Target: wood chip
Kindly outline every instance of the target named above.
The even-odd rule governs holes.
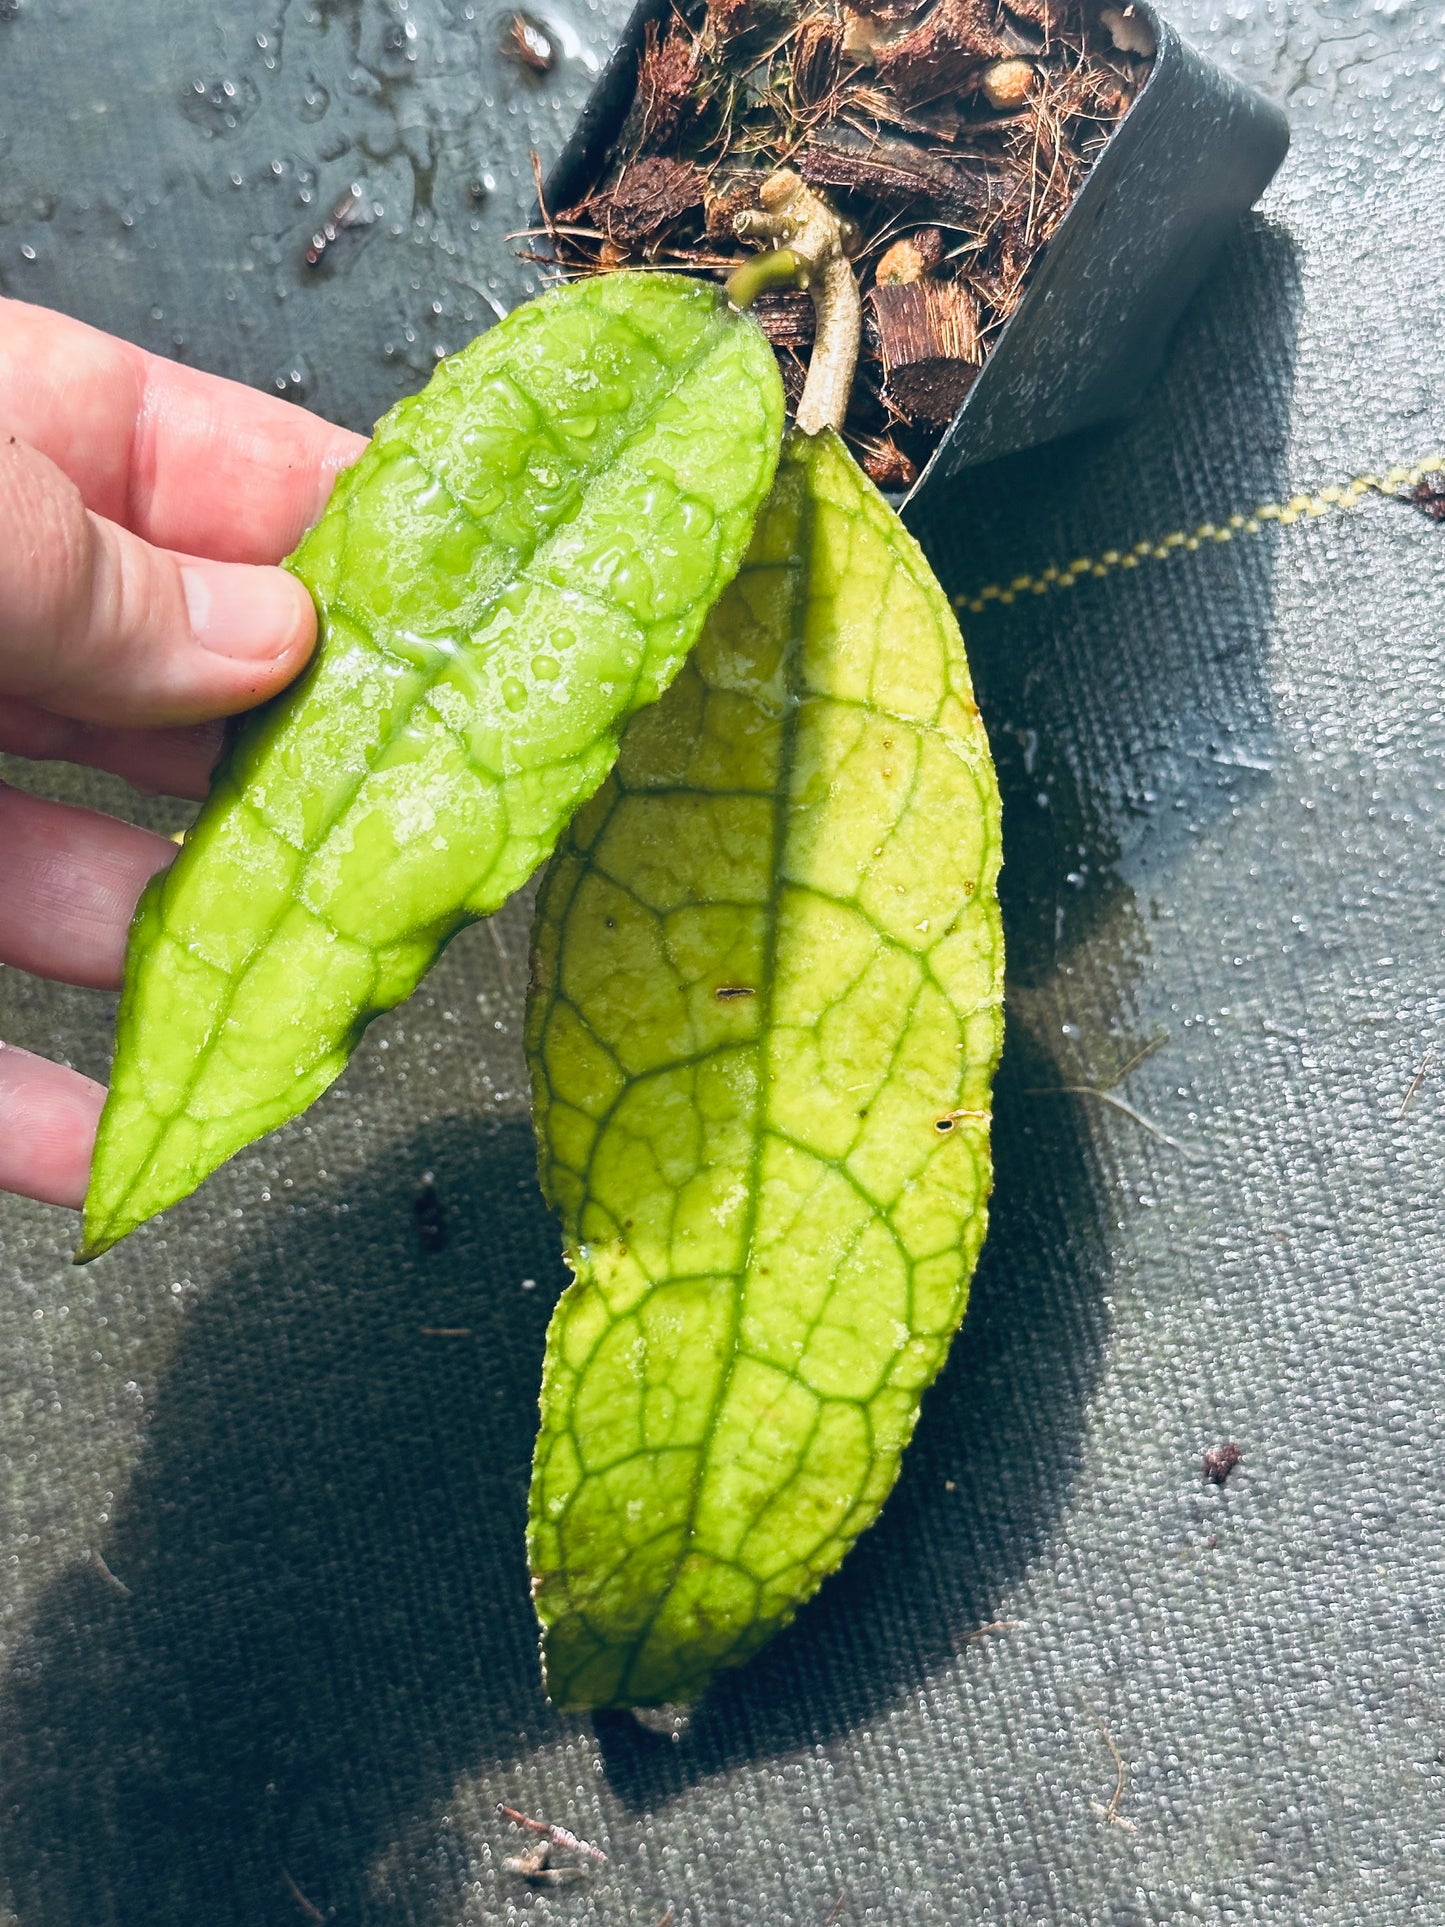
[[[958,283],[922,280],[909,284],[875,287],[871,299],[885,376],[884,395],[888,402],[908,419],[942,427],[950,422],[975,380],[982,362],[979,306],[967,288]]]

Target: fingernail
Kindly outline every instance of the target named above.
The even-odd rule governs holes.
[[[293,651],[304,627],[306,594],[300,584],[277,568],[239,564],[188,562],[180,570],[192,637],[208,651],[234,660],[273,661]]]

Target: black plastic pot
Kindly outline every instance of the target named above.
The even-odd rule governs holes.
[[[1135,3],[1156,34],[1157,50],[1149,77],[1085,179],[1067,215],[1034,266],[1024,298],[997,338],[980,375],[905,502],[961,470],[1126,413],[1138,401],[1161,362],[1170,332],[1235,220],[1257,200],[1285,157],[1290,133],[1282,111],[1190,49],[1145,0]],[[550,209],[576,204],[596,181],[631,102],[645,27],[670,12],[672,0],[641,0],[544,188]]]

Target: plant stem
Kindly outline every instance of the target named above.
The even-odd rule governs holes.
[[[766,288],[786,284],[805,286],[812,296],[816,319],[815,342],[796,418],[798,428],[811,436],[829,428],[841,431],[847,410],[861,339],[861,298],[844,246],[851,229],[822,196],[806,185],[795,171],[779,168],[761,184],[758,208],[738,214],[733,225],[740,236],[772,243],[772,250],[742,265],[729,280],[729,294],[737,306],[747,305],[733,290],[739,282],[750,301]]]

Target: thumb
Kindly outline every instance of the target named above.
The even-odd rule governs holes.
[[[15,437],[0,437],[0,604],[0,693],[23,697],[78,720],[122,726],[181,725],[246,709],[276,693],[297,675],[315,644],[315,611],[302,584],[278,568],[209,561],[163,551],[87,510],[78,490],[59,468]]]

